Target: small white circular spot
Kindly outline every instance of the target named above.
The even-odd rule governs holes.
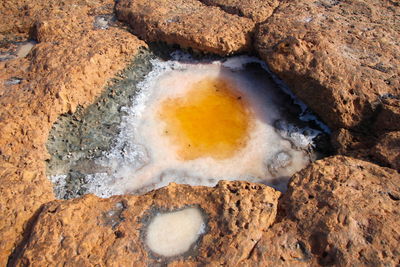
[[[198,208],[188,208],[178,211],[158,214],[153,218],[148,226],[146,234],[146,243],[150,250],[157,254],[167,257],[176,256],[188,251],[193,243],[196,242],[200,235],[204,233],[205,226],[202,214]]]

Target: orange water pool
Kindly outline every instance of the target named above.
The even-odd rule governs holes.
[[[212,157],[216,159],[225,159],[233,156],[242,148],[246,145],[248,139],[251,126],[252,116],[245,98],[235,87],[233,83],[220,78],[206,78],[193,84],[183,97],[166,99],[162,104],[159,113],[161,118],[166,124],[164,133],[177,148],[177,153],[182,160],[190,160],[202,157]]]

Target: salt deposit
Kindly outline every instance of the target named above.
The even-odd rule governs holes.
[[[288,177],[309,164],[314,139],[320,132],[307,126],[301,127],[293,123],[293,113],[290,109],[294,98],[283,91],[271,78],[264,64],[255,58],[243,56],[221,61],[194,61],[187,54],[175,53],[169,61],[152,59],[153,69],[138,86],[139,90],[131,105],[123,108],[122,112],[126,113],[119,127],[120,131],[112,148],[101,157],[95,160],[101,171],[86,175],[85,191],[104,197],[116,194],[131,193],[142,193],[167,185],[171,182],[198,185],[214,186],[218,180],[244,180],[271,185],[280,190],[285,190]],[[297,101],[299,112],[298,116],[305,115],[305,105]],[[53,177],[52,180],[61,180]]]
[[[160,213],[154,216],[146,229],[145,240],[147,246],[150,250],[158,255],[166,257],[176,256],[187,252],[190,248],[198,239],[200,235],[204,233],[205,229],[205,224],[201,213],[198,208],[194,208],[192,207],[177,211],[165,213]]]

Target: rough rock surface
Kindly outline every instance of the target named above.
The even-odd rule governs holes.
[[[287,192],[278,204],[278,219],[275,220],[277,193],[268,187],[245,183],[221,183],[217,188],[191,187],[173,185],[142,196],[119,196],[104,200],[91,196],[68,201],[54,201],[52,186],[46,176],[46,160],[48,156],[45,146],[51,126],[60,114],[74,111],[79,105],[87,106],[99,95],[107,81],[118,73],[137,52],[137,48],[145,44],[113,22],[114,0],[15,1],[5,0],[0,3],[0,160],[0,265],[12,264],[53,265],[64,262],[72,266],[82,266],[94,263],[125,266],[159,262],[140,244],[142,220],[156,206],[166,210],[189,205],[199,205],[207,214],[209,230],[199,244],[197,254],[185,259],[177,259],[170,265],[218,264],[252,266],[312,266],[321,265],[398,266],[400,261],[399,242],[400,179],[398,172],[356,159],[338,156],[318,161],[294,176]],[[302,0],[298,1],[281,1],[280,6],[257,30],[256,50],[276,73],[336,131],[333,140],[339,153],[378,162],[383,165],[399,170],[399,89],[399,39],[400,24],[398,2],[389,0],[321,1]],[[244,9],[244,4],[252,2],[201,0],[211,7],[194,0],[136,1],[121,0],[117,7],[118,16],[130,23],[135,34],[148,41],[160,40],[222,55],[251,50],[255,22],[263,21],[259,16],[268,16],[275,2],[268,0],[269,7]],[[19,43],[33,37],[39,42],[26,57],[16,57]],[[361,132],[367,123],[368,132]]]
[[[293,177],[288,190],[278,204],[278,219],[274,221],[279,193],[268,187],[242,182],[220,182],[216,188],[194,187],[173,184],[142,196],[120,196],[107,199],[100,199],[91,195],[70,201],[56,201],[46,204],[40,213],[16,263],[21,266],[28,264],[41,266],[45,264],[73,266],[104,265],[126,266],[153,265],[157,263],[169,263],[173,266],[223,265],[232,266],[309,266],[326,265],[395,266],[400,259],[399,241],[400,176],[397,172],[367,162],[341,156],[336,156],[316,162]],[[158,211],[173,210],[187,206],[198,206],[205,212],[208,230],[196,246],[193,254],[169,259],[161,258],[151,254],[143,243],[143,231],[150,216]]]
[[[55,15],[61,17],[65,17],[73,14],[77,15],[79,14],[87,16],[88,15],[98,15],[104,13],[112,13],[112,9],[114,4],[112,1],[106,0],[87,1],[67,0],[55,1],[51,2],[47,1],[39,1],[21,0],[17,1],[13,0],[4,0],[0,2],[0,7],[2,18],[0,22],[0,39],[3,39],[2,43],[23,38],[28,38],[33,25],[36,21],[41,20],[49,16]]]
[[[112,13],[113,1],[99,2],[91,6],[79,5],[80,1],[57,2],[54,6],[45,1],[39,4],[35,2],[35,10],[39,11],[40,4],[45,7],[37,17],[31,17],[27,26],[34,27],[38,43],[26,58],[21,58],[0,62],[0,175],[1,179],[0,188],[1,195],[0,202],[0,265],[4,266],[13,250],[17,253],[16,245],[23,237],[23,230],[29,231],[30,224],[29,220],[42,204],[54,198],[51,184],[47,178],[45,160],[48,156],[45,147],[49,130],[54,122],[60,114],[74,110],[79,105],[89,105],[102,90],[107,81],[125,66],[127,60],[132,58],[138,47],[145,44],[126,31],[115,27],[104,30],[95,29],[93,25],[96,14]],[[8,21],[6,16],[1,21]],[[35,18],[39,19],[33,24]]]
[[[218,6],[226,12],[231,14],[235,14],[242,17],[246,17],[251,19],[257,23],[265,21],[273,12],[275,8],[279,5],[279,0],[268,0],[266,1],[254,0],[199,0],[205,4],[213,6]]]
[[[382,106],[380,111],[378,114],[374,124],[374,130],[377,131],[396,131],[400,130],[400,96],[397,98],[393,98],[383,99],[382,102]]]
[[[127,0],[120,0],[116,6],[116,10],[118,18],[130,24],[133,33],[148,42],[159,41],[163,41],[169,44],[177,44],[185,48],[191,47],[191,48],[205,52],[209,52],[221,55],[225,55],[237,52],[250,50],[252,43],[251,35],[255,25],[250,19],[245,18],[229,14],[216,7],[207,6],[196,0],[156,0],[152,1],[142,0],[137,1]]]
[[[400,23],[398,2],[387,0],[327,1],[303,0],[299,1],[283,1],[270,18],[257,29],[255,46],[261,56],[269,65],[271,69],[289,85],[291,89],[313,109],[331,128],[350,128],[356,126],[361,122],[369,120],[379,102],[380,97],[388,94],[396,96],[400,95],[400,58],[398,52],[400,48]]]
[[[400,171],[400,131],[390,132],[384,134],[380,136],[379,140],[372,149],[372,154],[375,160],[383,165],[387,166]]]
[[[400,172],[400,138],[399,131],[395,131],[385,132],[368,129],[364,132],[356,132],[341,128],[332,134],[331,139],[332,144],[335,149],[337,154],[344,155],[376,163],[382,166],[392,168]]]
[[[287,193],[280,199],[278,221],[264,235],[254,249],[249,266],[315,266],[319,265],[350,266],[398,266],[400,258],[400,249],[398,245],[400,238],[400,187],[400,174],[393,170],[375,165],[367,162],[341,156],[337,156],[321,160],[316,162],[294,176],[291,181]]]
[[[22,266],[30,265],[37,266],[107,266],[153,266],[158,263],[165,263],[172,261],[153,254],[147,249],[143,241],[149,217],[160,211],[173,210],[190,206],[199,207],[204,213],[207,224],[205,233],[201,238],[194,253],[184,258],[178,256],[173,259],[178,263],[183,260],[198,264],[213,264],[231,266],[246,260],[263,233],[274,221],[276,215],[279,192],[267,186],[242,182],[221,182],[214,188],[171,184],[167,187],[157,190],[141,196],[120,196],[107,199],[101,199],[91,195],[70,201],[57,201],[46,204],[40,213],[26,245],[22,257],[18,259],[17,265]],[[187,262],[180,265],[187,266]]]

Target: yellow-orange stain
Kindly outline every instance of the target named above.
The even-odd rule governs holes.
[[[207,78],[193,84],[184,96],[165,100],[161,105],[160,116],[166,123],[164,134],[168,136],[172,142],[177,148],[177,153],[182,160],[189,160],[208,156],[218,159],[225,159],[233,156],[245,146],[249,135],[252,115],[245,100],[244,96],[239,93],[231,83],[225,80],[217,78]]]

